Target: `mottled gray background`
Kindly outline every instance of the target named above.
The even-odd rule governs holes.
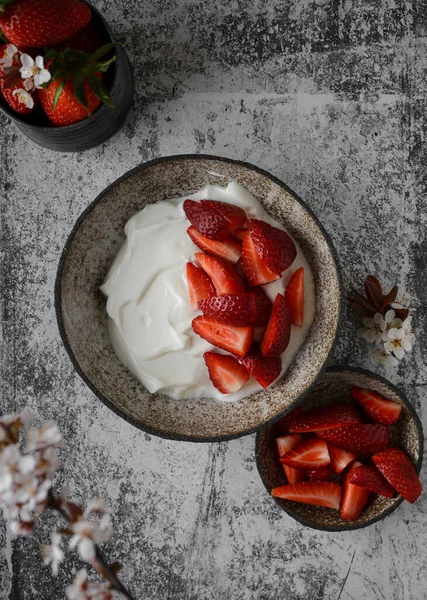
[[[426,202],[427,7],[425,0],[203,0],[97,1],[120,41],[124,42],[136,71],[136,96],[126,126],[107,144],[85,153],[62,155],[37,147],[23,137],[4,117],[0,117],[1,137],[1,410],[31,405],[41,419],[57,418],[66,438],[59,484],[67,481],[77,501],[101,492],[115,509],[116,541],[109,546],[111,556],[124,562],[123,576],[138,599],[215,600],[271,599],[302,600],[419,600],[427,598],[426,581],[427,508],[425,499],[412,506],[405,504],[383,522],[359,532],[332,534],[306,530],[280,511],[264,491],[254,464],[254,435],[227,443],[199,445],[162,440],[137,431],[103,406],[77,377],[59,339],[53,307],[54,278],[61,249],[77,216],[105,186],[139,163],[158,156],[178,153],[203,152],[246,160],[274,173],[305,199],[322,221],[338,249],[347,293],[373,271],[389,286],[398,282],[414,309],[417,345],[413,355],[387,376],[404,388],[427,426],[426,391],[427,316],[425,306],[427,273]],[[0,600],[62,600],[72,571],[79,567],[78,559],[67,562],[56,581],[40,564],[35,539],[11,541],[0,526]],[[366,347],[354,337],[356,322],[348,310],[332,362],[383,369],[369,360]],[[38,528],[39,539],[45,539],[53,523],[45,518]]]

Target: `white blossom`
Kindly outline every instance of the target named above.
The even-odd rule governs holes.
[[[19,54],[17,47],[12,44],[8,44],[6,50],[5,54],[0,60],[0,66],[4,68],[5,67],[7,68],[12,67],[15,60],[16,55]]]
[[[50,446],[42,451],[36,466],[35,470],[38,476],[42,476],[52,480],[54,474],[59,467],[61,462],[57,454],[57,450],[54,446]]]
[[[54,531],[52,534],[51,545],[41,545],[41,550],[43,558],[44,563],[46,566],[51,565],[53,574],[56,578],[59,566],[64,559],[64,553],[61,548],[61,535]]]
[[[31,110],[34,106],[34,101],[30,93],[29,93],[24,89],[17,89],[12,92],[12,94],[18,98],[19,103],[23,104],[28,108]]]
[[[112,595],[110,589],[107,584],[101,584],[97,582],[90,582],[86,571],[83,568],[76,576],[72,584],[66,588],[66,593],[68,600],[112,600]]]
[[[15,535],[31,535],[33,528],[33,521],[24,521],[11,521],[9,525],[11,533]]]
[[[62,441],[62,436],[57,425],[53,420],[45,423],[39,428],[27,431],[27,440],[26,451],[30,452],[30,451],[43,449],[52,446],[59,446]]]
[[[358,337],[365,339],[369,344],[374,342],[378,343],[381,341],[383,333],[386,327],[386,322],[383,317],[380,313],[376,313],[373,318],[366,317],[362,320],[364,327],[358,329],[357,332]]]
[[[109,541],[112,535],[112,527],[108,513],[101,518],[99,522],[95,522],[82,519],[71,525],[71,528],[73,535],[70,540],[70,549],[77,548],[80,556],[83,560],[88,561],[92,560],[95,556],[96,550],[94,545]]]
[[[393,354],[398,360],[402,360],[404,356],[405,352],[410,352],[412,349],[414,338],[413,334],[407,331],[402,327],[398,328],[391,328],[388,333],[387,341],[384,342],[384,348],[388,353]]]
[[[17,504],[21,505],[21,513],[25,515],[25,517],[29,516],[31,512],[37,509],[46,499],[52,484],[50,480],[41,481],[36,477],[29,475],[21,481],[14,495],[14,499]]]
[[[398,364],[398,360],[391,354],[384,349],[385,348],[380,346],[373,349],[373,354],[377,361],[379,363],[386,367],[396,367]]]
[[[111,513],[111,509],[105,505],[104,499],[101,497],[95,497],[97,498],[90,499],[87,504],[84,514],[85,517],[93,513],[98,514],[100,513],[107,514]]]
[[[42,56],[37,56],[34,60],[30,55],[23,53],[21,56],[21,62],[22,66],[20,69],[21,76],[27,83],[27,85],[31,85],[30,89],[34,88],[39,89],[46,83],[50,81],[51,75],[44,65],[44,60]]]

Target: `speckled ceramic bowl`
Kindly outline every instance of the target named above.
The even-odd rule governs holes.
[[[300,404],[305,408],[328,404],[334,401],[344,400],[355,403],[350,394],[350,389],[353,385],[373,390],[385,398],[392,400],[402,405],[403,409],[398,423],[390,428],[392,445],[397,445],[406,451],[413,461],[419,474],[422,465],[424,437],[421,423],[413,407],[403,393],[385,379],[366,370],[346,367],[347,368],[329,368],[320,377]],[[341,520],[337,511],[276,498],[271,498],[288,514],[304,525],[317,529],[329,531],[340,531],[358,529],[373,524],[393,512],[404,501],[400,495],[393,499],[377,496],[376,498],[363,513],[357,521],[351,523]],[[279,433],[275,424],[259,432],[256,439],[256,455],[258,471],[269,494],[273,488],[287,484],[282,466],[278,460],[274,439]]]
[[[76,369],[93,392],[109,407],[137,427],[160,436],[189,441],[219,441],[247,434],[276,419],[307,391],[321,372],[335,339],[339,320],[341,295],[339,273],[331,244],[320,224],[305,204],[281,182],[267,173],[248,164],[216,157],[197,155],[182,155],[155,160],[130,171],[101,193],[79,218],[66,244],[59,266],[56,285],[56,312],[61,336]],[[314,323],[300,351],[288,371],[278,383],[269,389],[233,403],[222,403],[208,398],[197,401],[177,401],[162,395],[149,393],[116,357],[108,337],[105,299],[99,289],[113,259],[124,240],[124,225],[132,215],[149,203],[193,193],[209,183],[226,185],[233,180],[237,181],[257,197],[273,217],[285,224],[291,234],[300,245],[313,271],[316,289],[316,310]]]

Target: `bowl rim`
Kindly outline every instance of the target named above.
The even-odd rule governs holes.
[[[51,125],[41,125],[32,123],[20,117],[19,113],[14,112],[6,103],[0,102],[0,111],[12,121],[20,124],[24,127],[33,129],[39,131],[50,132],[51,130],[65,132],[72,132],[81,129],[83,123],[87,123],[88,118],[73,124],[60,127],[55,127]],[[104,28],[105,32],[108,36],[111,44],[114,40],[113,33],[109,24],[99,9],[92,4],[89,0],[80,0],[84,3],[94,12],[101,22]],[[110,87],[110,91],[114,88],[118,76],[117,61],[117,52],[121,50],[125,52],[122,46],[120,45],[115,48],[116,58],[113,64],[113,74]],[[104,112],[111,108],[102,103],[99,107],[93,114],[98,113],[102,110]]]
[[[305,526],[313,529],[330,532],[338,532],[362,529],[380,521],[395,511],[405,499],[399,495],[395,502],[378,515],[361,524],[355,524],[344,522],[342,526],[334,526],[318,525],[300,516],[291,509],[285,506],[281,503],[279,498],[275,498],[271,496],[271,490],[267,485],[262,474],[261,461],[261,454],[259,448],[259,440],[262,430],[257,433],[255,444],[255,454],[257,470],[261,480],[269,496],[280,508],[296,521]],[[408,410],[416,425],[419,451],[419,454],[415,466],[418,476],[423,462],[424,442],[423,426],[420,419],[412,404],[402,390],[384,377],[367,369],[342,365],[344,366],[331,366],[324,369],[323,373],[355,373],[364,375],[373,378],[386,385],[392,391],[401,398],[405,406]]]
[[[78,217],[66,241],[59,260],[54,287],[54,301],[57,324],[62,342],[75,370],[84,382],[97,398],[116,414],[140,430],[152,435],[171,440],[201,443],[207,443],[227,441],[251,434],[278,421],[304,398],[327,366],[328,360],[336,344],[343,313],[343,289],[342,274],[336,251],[330,237],[310,207],[294,192],[280,180],[268,172],[247,162],[214,155],[190,153],[173,155],[161,157],[142,163],[123,174],[102,190]],[[104,197],[108,193],[122,182],[140,172],[160,164],[183,160],[196,160],[217,161],[235,165],[245,168],[265,177],[294,197],[308,213],[315,222],[324,238],[332,257],[338,281],[338,316],[333,340],[320,368],[317,375],[297,399],[293,401],[291,405],[267,421],[255,426],[236,433],[212,436],[187,435],[170,433],[156,428],[142,425],[118,407],[102,394],[86,375],[80,366],[71,348],[67,335],[61,311],[62,294],[61,289],[62,277],[68,251],[79,228],[86,218]]]

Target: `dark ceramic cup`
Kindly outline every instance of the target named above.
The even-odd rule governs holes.
[[[350,389],[353,385],[372,390],[387,399],[396,402],[403,407],[398,423],[390,427],[391,445],[396,445],[405,450],[412,460],[419,474],[423,457],[424,439],[422,425],[413,407],[402,391],[398,389],[387,380],[367,370],[348,367],[331,367],[324,372],[309,392],[298,404],[306,409],[343,400],[351,403],[355,403],[350,394]],[[348,522],[340,519],[338,511],[277,498],[271,498],[273,507],[273,501],[290,516],[305,526],[326,531],[341,531],[359,529],[377,522],[396,510],[404,499],[399,495],[392,499],[377,495],[355,522]],[[286,484],[286,478],[277,456],[275,437],[280,435],[280,423],[262,429],[258,434],[256,440],[256,457],[258,470],[267,491],[270,495],[272,489]]]
[[[116,133],[122,124],[131,106],[134,88],[132,69],[127,55],[122,47],[118,46],[115,51],[116,59],[106,76],[106,83],[109,88],[115,105],[114,109],[103,104],[88,118],[71,126],[57,127],[51,126],[41,111],[27,116],[20,116],[11,109],[4,100],[0,97],[0,111],[10,118],[16,125],[20,131],[37,144],[55,151],[64,152],[75,152],[89,149],[103,143]],[[113,34],[108,24],[98,10],[88,1],[84,0],[92,12],[92,21],[96,22],[103,33],[104,43],[109,43],[113,41]]]

